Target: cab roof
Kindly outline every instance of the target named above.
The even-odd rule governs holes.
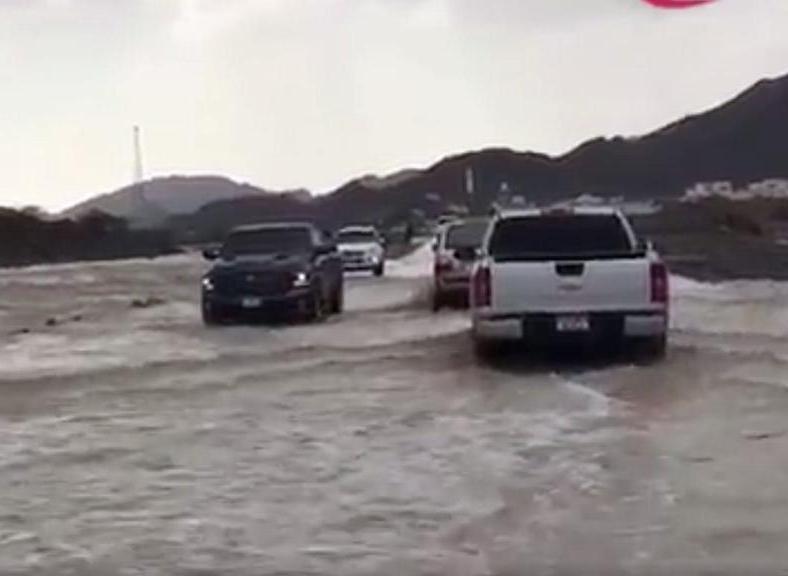
[[[603,216],[611,216],[620,215],[621,211],[615,207],[605,206],[561,206],[557,207],[537,208],[507,209],[502,209],[497,211],[495,215],[496,219],[503,219],[523,217],[534,217],[563,214],[567,215],[590,216],[594,215]]]
[[[269,230],[302,229],[314,230],[315,228],[312,224],[304,222],[279,222],[277,223],[264,223],[249,225],[245,225],[236,227],[231,230],[229,234],[240,233],[248,233]]]
[[[468,225],[480,224],[489,223],[491,218],[487,216],[472,216],[448,222],[442,225],[445,230]]]
[[[339,230],[339,233],[352,232],[362,232],[366,233],[371,232],[376,232],[377,230],[375,226],[369,225],[351,225],[343,227]]]

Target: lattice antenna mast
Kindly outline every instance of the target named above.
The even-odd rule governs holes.
[[[134,172],[133,177],[134,191],[132,202],[136,209],[140,209],[146,204],[144,174],[142,149],[141,134],[141,130],[139,126],[134,126],[133,131],[134,163]]]
[[[141,133],[139,126],[134,126],[133,131],[134,161],[134,183],[139,185],[143,183],[144,179],[143,158],[142,154]]]

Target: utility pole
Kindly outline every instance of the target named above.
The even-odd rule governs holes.
[[[143,183],[144,179],[143,160],[142,155],[141,134],[139,126],[134,126],[133,131],[134,161],[134,167],[133,182],[138,185]]]
[[[465,173],[465,185],[466,193],[469,199],[473,198],[475,194],[475,183],[474,172],[472,167],[467,167]]]
[[[144,173],[142,151],[141,132],[140,127],[135,125],[133,129],[134,164],[133,179],[132,213],[138,213],[142,211],[146,205]]]
[[[465,171],[465,187],[468,205],[470,214],[477,214],[480,209],[479,207],[480,199],[476,189],[476,181],[473,167],[467,167]]]

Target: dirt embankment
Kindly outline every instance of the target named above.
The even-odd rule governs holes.
[[[736,279],[761,279],[788,280],[788,200],[754,200],[747,202],[736,202],[720,199],[711,199],[698,203],[667,203],[661,212],[651,215],[634,217],[633,222],[638,233],[642,236],[651,239],[668,260],[674,272],[700,280],[717,281]]]
[[[78,261],[109,260],[142,257],[154,257],[179,252],[168,231],[161,230],[140,230],[130,229],[124,220],[100,213],[94,213],[79,219],[46,220],[28,213],[7,209],[0,209],[0,266],[5,267]]]

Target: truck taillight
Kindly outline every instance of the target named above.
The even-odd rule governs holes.
[[[472,284],[473,294],[473,302],[476,307],[486,307],[491,305],[491,276],[489,267],[483,265],[478,267],[474,275]]]
[[[435,274],[438,275],[449,272],[453,269],[453,261],[449,258],[441,256],[436,259],[435,264]]]
[[[669,299],[669,280],[667,266],[663,263],[656,262],[651,264],[650,274],[651,278],[651,301],[654,303],[660,303],[667,304]]]

